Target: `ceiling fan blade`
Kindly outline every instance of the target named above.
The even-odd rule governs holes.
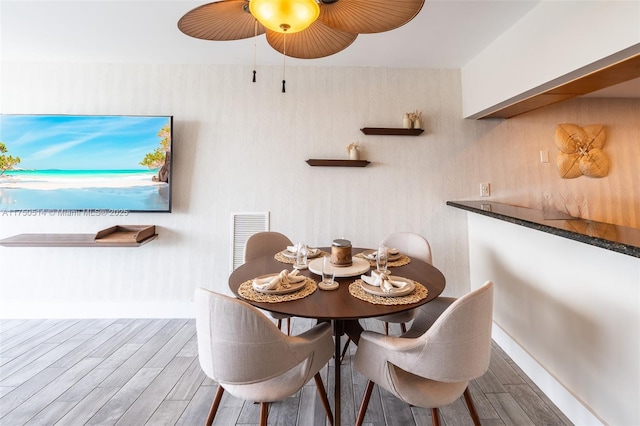
[[[242,39],[252,37],[256,34],[255,29],[256,20],[248,9],[248,0],[223,0],[206,4],[198,7],[186,13],[178,22],[178,28],[184,33],[189,36],[201,39],[221,41]],[[258,22],[257,35],[262,35],[265,31],[264,26]]]
[[[267,41],[274,49],[291,57],[303,59],[313,59],[328,56],[339,52],[349,46],[356,38],[358,34],[348,33],[331,28],[320,21],[316,20],[306,29],[296,33],[286,34],[286,52],[283,52],[285,39],[284,41],[285,34],[272,31],[267,29]]]
[[[411,21],[421,10],[425,0],[320,0],[320,14],[318,19],[322,21],[332,28],[347,32],[363,34],[389,31],[399,27]]]

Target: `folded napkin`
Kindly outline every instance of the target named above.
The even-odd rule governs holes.
[[[318,253],[319,249],[315,248],[307,247],[307,252],[308,256],[312,256]],[[297,252],[297,246],[287,246],[287,251],[292,252],[290,253],[296,254]]]
[[[409,284],[404,281],[398,281],[390,279],[389,275],[383,273],[379,273],[376,271],[372,271],[371,276],[361,275],[361,279],[368,284],[373,286],[380,287],[384,293],[391,293],[397,290],[403,289]]]
[[[373,252],[366,254],[365,257],[372,260],[375,260],[377,256],[377,251],[373,251]]]
[[[289,288],[293,284],[299,283],[305,280],[305,276],[298,275],[298,269],[291,272],[285,269],[275,276],[263,278],[255,278],[252,284],[253,288],[260,290],[276,290],[280,288]]]
[[[387,254],[388,252],[388,256],[395,256],[400,254],[399,250],[396,248],[389,248]],[[374,260],[377,258],[377,251],[373,251],[365,256],[366,257],[369,259]]]

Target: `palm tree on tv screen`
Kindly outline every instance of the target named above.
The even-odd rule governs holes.
[[[156,148],[153,152],[146,154],[144,158],[139,164],[147,167],[152,170],[159,169],[158,176],[154,176],[154,180],[169,183],[170,159],[171,154],[170,151],[171,139],[170,141],[171,134],[169,124],[166,124],[157,134],[160,139],[160,146]]]
[[[4,143],[0,142],[0,176],[4,174],[7,170],[11,170],[21,161],[19,157],[14,157],[7,154],[8,150]]]

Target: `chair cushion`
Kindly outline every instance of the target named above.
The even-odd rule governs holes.
[[[392,381],[393,385],[393,389],[386,389],[399,398],[412,405],[424,408],[432,408],[444,406],[452,403],[459,398],[468,385],[468,381],[460,382],[448,383],[431,380],[410,373],[392,364],[389,364],[389,373],[394,377]]]

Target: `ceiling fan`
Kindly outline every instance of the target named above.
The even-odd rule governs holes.
[[[201,39],[218,41],[235,40],[253,37],[266,33],[268,43],[276,50],[286,56],[303,59],[312,59],[324,57],[340,52],[351,44],[359,34],[387,32],[401,26],[412,20],[420,12],[425,0],[220,0],[200,6],[186,13],[178,22],[178,27],[185,35]]]

